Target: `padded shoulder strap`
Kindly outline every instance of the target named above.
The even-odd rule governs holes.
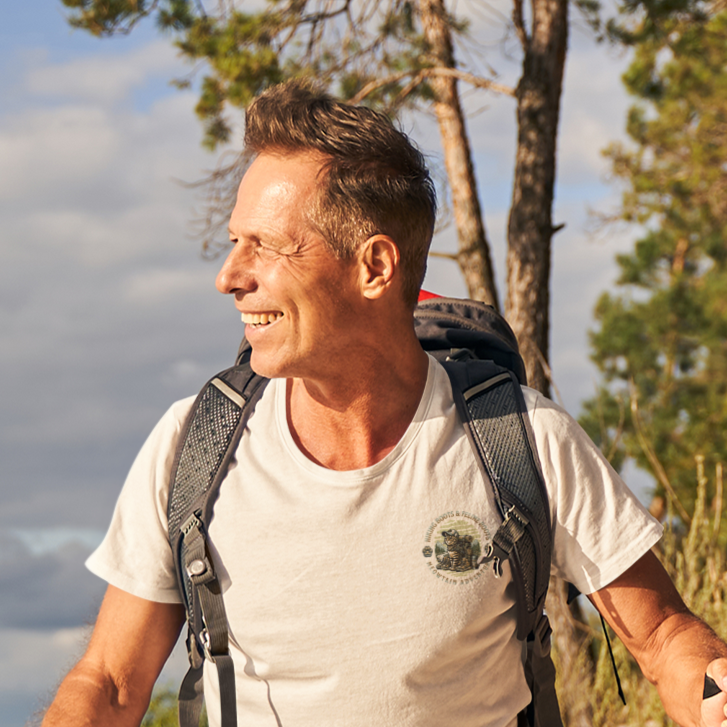
[[[518,717],[518,725],[525,727],[563,727],[555,687],[555,670],[550,654],[550,625],[543,609],[549,581],[552,544],[549,504],[521,386],[513,374],[490,361],[467,360],[443,362],[451,381],[456,405],[481,468],[491,483],[503,520],[482,562],[492,562],[496,576],[504,559],[510,562],[517,593],[518,614],[517,635],[526,645],[524,664],[526,680],[532,695],[531,703]]]
[[[267,379],[254,374],[247,363],[226,370],[211,379],[201,391],[193,405],[180,435],[171,472],[168,508],[169,538],[173,551],[177,554],[182,536],[181,528],[192,513],[199,511],[203,523],[208,524],[217,491],[245,426],[267,383]]]
[[[179,717],[181,727],[198,727],[203,699],[202,680],[204,658],[214,664],[217,670],[221,703],[222,727],[237,727],[234,665],[230,656],[227,621],[221,589],[207,543],[207,530],[218,491],[247,422],[268,381],[253,373],[247,362],[216,375],[202,390],[194,403],[180,436],[171,473],[168,513],[169,538],[174,558],[178,585],[187,613],[188,630],[187,645],[190,667],[179,692]]]
[[[549,505],[531,428],[520,384],[512,373],[490,362],[472,360],[468,361],[448,361],[443,364],[450,377],[457,407],[480,465],[493,487],[495,498],[501,511],[503,522],[494,537],[485,561],[492,562],[497,575],[503,560],[509,560],[518,592],[518,638],[524,641],[535,628],[543,608],[549,580],[552,544]]]

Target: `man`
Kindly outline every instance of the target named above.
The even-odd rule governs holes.
[[[463,567],[461,542],[488,542],[499,523],[491,489],[485,486],[455,410],[446,372],[420,348],[411,321],[434,225],[435,197],[422,157],[385,118],[367,109],[343,105],[299,82],[266,91],[247,111],[246,146],[257,155],[242,181],[230,224],[231,252],[216,281],[221,292],[233,295],[252,348],[252,368],[271,380],[248,425],[217,500],[209,535],[228,617],[240,723],[251,726],[376,725],[511,727],[531,698],[522,671],[522,646],[515,636],[515,599],[508,565],[501,579],[491,569]],[[727,647],[686,609],[651,550],[661,532],[574,422],[548,400],[527,389],[525,394],[548,489],[554,538],[553,569],[587,593],[656,685],[669,713],[682,725],[716,727],[725,719],[726,694],[701,700],[705,671],[727,689]],[[105,541],[87,564],[110,583],[87,653],[65,679],[43,725],[139,725],[156,679],[176,640],[184,619],[167,538],[166,508],[169,472],[179,432],[192,400],[175,403],[153,431],[130,472]],[[206,667],[205,688],[211,724],[219,724],[219,697],[215,671]],[[448,560],[422,544],[440,535],[452,548]]]

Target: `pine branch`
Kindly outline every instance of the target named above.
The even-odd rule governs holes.
[[[459,262],[459,257],[457,254],[445,253],[430,250],[428,254],[430,257],[434,257],[438,258],[451,260],[455,262]]]
[[[351,103],[359,103],[374,91],[384,86],[395,83],[415,74],[415,78],[419,79],[419,83],[427,78],[436,76],[445,77],[452,77],[478,88],[482,88],[515,98],[515,90],[508,86],[481,77],[459,69],[444,67],[435,67],[416,70],[409,70],[394,74],[369,82],[351,99]]]
[[[309,23],[315,25],[326,20],[335,18],[343,14],[347,14],[350,8],[351,2],[350,0],[345,0],[342,6],[334,10],[315,13],[306,16],[302,16],[299,21],[302,23]]]
[[[645,436],[638,406],[638,396],[635,384],[633,378],[629,378],[630,400],[630,406],[634,425],[641,448],[651,464],[657,478],[672,499],[684,523],[691,524],[691,519],[678,497],[668,478],[664,469],[652,448],[650,446]]]
[[[513,12],[512,17],[514,26],[523,51],[527,51],[530,41],[524,22],[523,11],[523,4],[522,0],[513,0]]]

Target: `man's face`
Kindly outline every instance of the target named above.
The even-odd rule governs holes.
[[[313,378],[334,374],[336,349],[343,351],[347,337],[356,329],[357,288],[357,266],[354,261],[337,260],[321,236],[312,227],[306,216],[315,200],[321,158],[307,154],[285,156],[263,153],[258,156],[243,178],[230,222],[230,239],[234,246],[217,277],[217,287],[220,292],[233,294],[246,328],[246,336],[253,349],[251,362],[255,372],[268,377],[286,377]]]

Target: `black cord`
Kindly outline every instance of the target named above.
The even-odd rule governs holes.
[[[626,705],[626,701],[617,668],[606,624],[603,616],[599,614],[604,632],[609,653],[617,685],[619,697],[620,697],[624,705]]]

